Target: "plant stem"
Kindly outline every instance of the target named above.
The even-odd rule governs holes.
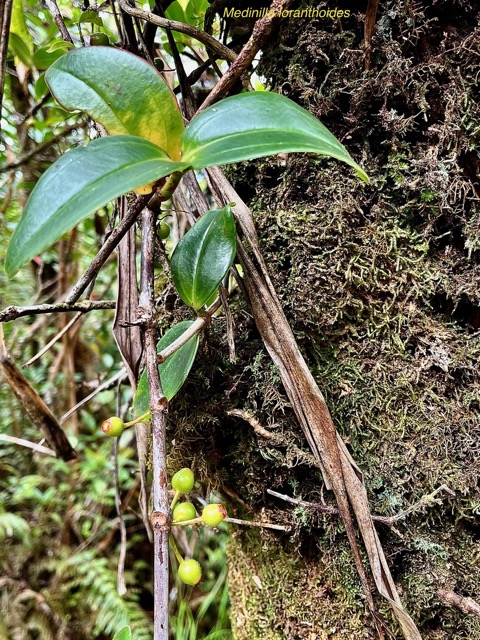
[[[141,416],[131,421],[124,424],[124,427],[127,428],[144,421],[151,419],[151,415],[150,411],[148,411]]]
[[[193,519],[184,521],[172,522],[172,526],[187,526],[195,524],[203,523],[203,519],[202,517],[198,517]]]
[[[170,510],[173,510],[181,494],[181,492],[177,490],[172,501],[170,505]]]
[[[145,324],[145,348],[147,377],[150,394],[150,411],[152,415],[153,501],[153,511],[151,517],[154,541],[154,640],[168,640],[168,610],[169,580],[168,563],[169,505],[168,484],[166,464],[166,412],[168,404],[162,390],[157,362],[156,343],[156,321],[154,291],[155,214],[151,209],[145,209],[142,214],[141,285],[139,312]]]
[[[180,565],[181,564],[185,561],[184,560],[180,553],[175,541],[173,535],[170,534],[169,539],[172,550]]]

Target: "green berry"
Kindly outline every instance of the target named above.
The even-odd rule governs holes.
[[[214,527],[221,523],[227,516],[227,512],[224,506],[220,504],[213,503],[206,506],[203,510],[202,515],[202,519],[205,524],[211,527]]]
[[[106,46],[110,45],[110,40],[107,34],[100,32],[99,32],[92,34],[90,37],[90,46]]]
[[[194,475],[191,469],[187,468],[183,468],[175,473],[172,479],[172,488],[176,491],[178,491],[183,494],[191,491],[194,485]]]
[[[178,574],[181,581],[186,584],[193,586],[197,584],[201,580],[202,574],[200,565],[197,561],[192,559],[188,559],[183,561],[180,565],[178,570]]]
[[[123,432],[125,427],[124,422],[121,418],[117,417],[111,417],[102,423],[102,430],[107,436],[114,437],[120,436]]]
[[[165,240],[169,237],[170,233],[170,227],[167,223],[162,221],[158,229],[158,233],[159,237],[163,240]]]
[[[158,71],[163,71],[165,67],[165,65],[163,59],[159,57],[155,57],[154,60],[154,64]]]
[[[192,520],[196,517],[196,512],[195,508],[193,504],[189,502],[182,502],[176,506],[173,512],[173,522],[181,522],[185,521]]]

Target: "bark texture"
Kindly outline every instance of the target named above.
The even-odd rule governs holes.
[[[364,20],[367,3],[338,3],[338,8],[352,10],[349,19],[288,19],[263,55],[260,71],[275,90],[297,101],[322,121],[365,167],[373,183],[364,187],[343,165],[308,156],[291,155],[239,165],[228,173],[241,197],[253,208],[265,258],[294,332],[328,403],[334,421],[364,474],[374,514],[394,516],[445,483],[454,494],[438,494],[435,502],[395,523],[395,529],[380,525],[378,530],[403,602],[426,640],[480,638],[480,619],[441,597],[446,591],[478,601],[480,574],[479,337],[480,320],[479,161],[476,145],[480,129],[478,77],[480,70],[480,37],[478,5],[465,0],[409,3],[390,0],[380,4],[370,51],[370,69],[365,71]],[[337,518],[283,503],[266,494],[268,488],[312,502],[329,501],[319,470],[299,459],[297,446],[309,451],[279,381],[279,375],[266,353],[241,297],[231,303],[236,326],[237,363],[230,363],[223,325],[212,323],[191,383],[197,405],[173,408],[170,428],[176,442],[172,468],[188,462],[194,449],[198,469],[229,497],[232,515],[293,524],[292,535],[253,530],[232,536],[229,553],[232,623],[236,640],[375,638],[374,624],[367,611],[344,532]],[[226,414],[234,408],[251,411],[264,427],[282,438],[261,439],[247,422]],[[386,605],[376,602],[395,638],[401,636]],[[182,312],[171,306],[167,289],[165,325]]]

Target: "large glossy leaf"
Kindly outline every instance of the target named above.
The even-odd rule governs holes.
[[[172,162],[158,146],[140,138],[129,136],[115,136],[102,138],[68,152],[46,171],[34,188],[8,247],[5,264],[6,273],[11,276],[27,262],[46,248],[90,214],[116,197],[145,183],[154,181],[177,170],[185,168],[184,164]]]
[[[211,297],[231,266],[236,255],[236,231],[232,208],[228,205],[222,209],[211,210],[201,217],[179,242],[172,256],[171,264],[172,278],[179,294],[184,302],[196,309],[201,308]]]
[[[199,341],[199,337],[197,333],[184,345],[159,366],[159,370],[163,393],[169,401],[175,396],[185,381],[194,362],[198,347]],[[149,411],[149,389],[146,371],[144,371],[140,379],[134,399],[133,411],[135,417],[139,417]],[[157,351],[160,352],[170,345],[186,331],[191,325],[192,321],[182,321],[167,331],[157,344]]]
[[[127,626],[123,628],[114,636],[113,640],[132,640],[132,637],[131,628]]]
[[[51,66],[46,74],[46,81],[56,100],[67,110],[80,110],[86,112],[95,120],[103,125],[111,135],[128,134],[145,138],[166,151],[169,156],[175,160],[180,160],[180,138],[184,128],[182,116],[175,98],[157,70],[141,58],[116,48],[97,46],[77,49],[64,56]]]
[[[183,160],[197,169],[217,165],[221,165],[286,152],[309,152],[330,156],[346,163],[354,168],[362,179],[368,182],[368,177],[361,167],[353,160],[344,147],[317,119],[292,101],[278,94],[262,91],[242,94],[225,99],[202,112],[192,120],[182,137]]]

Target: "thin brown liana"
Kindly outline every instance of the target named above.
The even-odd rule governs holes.
[[[415,624],[403,607],[388,567],[385,556],[373,523],[362,473],[353,460],[335,428],[324,398],[302,356],[271,281],[261,253],[251,212],[218,168],[208,169],[212,190],[220,205],[235,201],[234,213],[252,252],[252,258],[240,242],[238,246],[238,256],[244,271],[244,280],[257,327],[272,359],[278,368],[289,399],[315,457],[321,461],[326,485],[333,490],[346,531],[356,565],[369,607],[377,624],[379,635],[383,637],[369,587],[366,573],[360,554],[351,513],[353,511],[365,546],[374,580],[379,593],[388,600],[407,640],[421,640],[421,636]]]

